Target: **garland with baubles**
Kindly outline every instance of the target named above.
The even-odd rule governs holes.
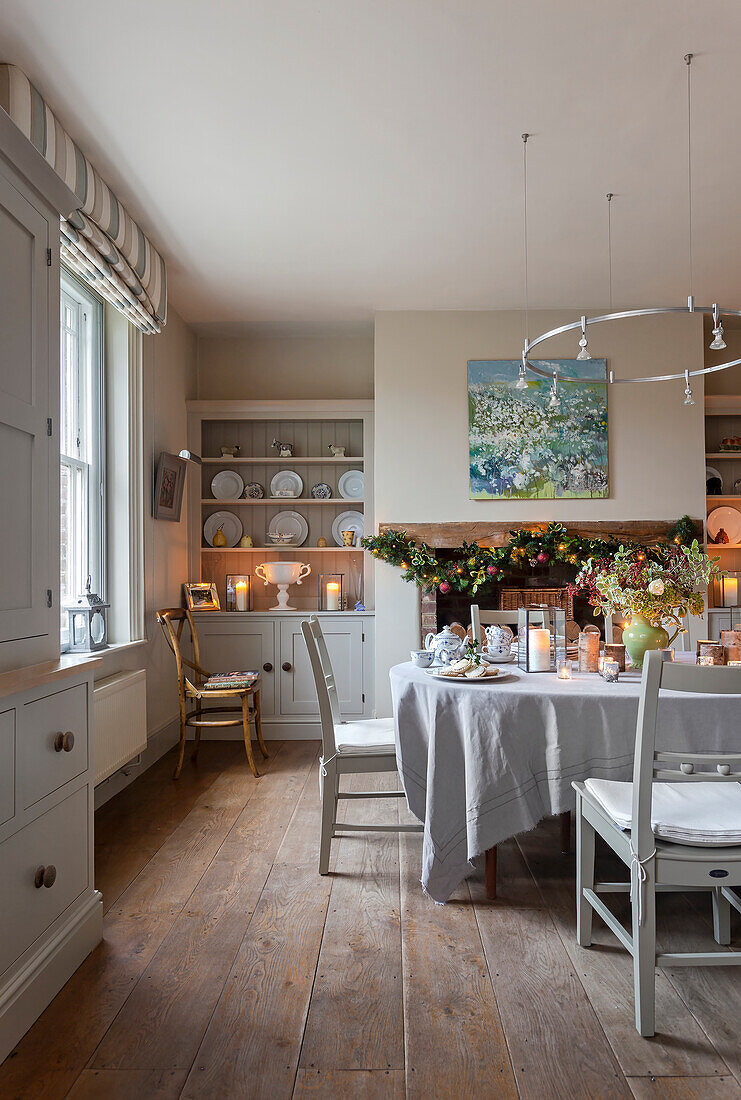
[[[528,568],[544,568],[554,562],[580,569],[590,559],[610,558],[621,546],[638,551],[650,560],[661,561],[667,547],[673,545],[690,545],[696,534],[694,523],[689,516],[683,516],[667,533],[665,544],[642,546],[622,540],[606,540],[586,538],[569,533],[561,523],[551,523],[543,529],[533,530],[522,529],[510,531],[509,543],[503,547],[483,548],[474,543],[463,543],[451,561],[438,560],[434,549],[423,542],[418,544],[403,531],[391,531],[361,539],[362,544],[374,557],[402,569],[402,579],[426,590],[438,589],[443,595],[453,591],[474,595],[482,586],[500,583],[513,573],[520,575]]]

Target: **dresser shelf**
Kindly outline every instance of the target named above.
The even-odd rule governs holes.
[[[219,458],[209,457],[202,458],[202,464],[227,466],[240,465],[279,465],[283,466],[296,465],[355,465],[364,464],[365,460],[363,456],[346,456],[341,458],[325,457],[276,457],[272,456],[264,457],[234,457],[224,456]]]

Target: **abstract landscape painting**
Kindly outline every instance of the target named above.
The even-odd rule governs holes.
[[[522,390],[516,389],[520,360],[468,361],[470,498],[475,499],[603,498],[608,496],[608,445],[606,359],[595,359],[584,361],[562,359],[530,361],[543,377],[528,371],[527,386]],[[551,407],[550,400],[553,375],[558,372],[558,406]]]

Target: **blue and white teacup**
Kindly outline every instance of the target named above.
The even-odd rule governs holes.
[[[434,654],[432,650],[423,649],[410,652],[411,660],[414,665],[419,668],[426,668],[432,666],[434,659]]]

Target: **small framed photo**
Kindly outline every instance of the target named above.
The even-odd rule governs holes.
[[[217,589],[215,582],[199,582],[197,583],[185,583],[184,587],[187,606],[190,611],[219,611],[220,607]]]
[[[156,473],[154,489],[153,512],[154,518],[176,522],[180,520],[186,468],[186,461],[178,456],[167,452],[161,452]]]

